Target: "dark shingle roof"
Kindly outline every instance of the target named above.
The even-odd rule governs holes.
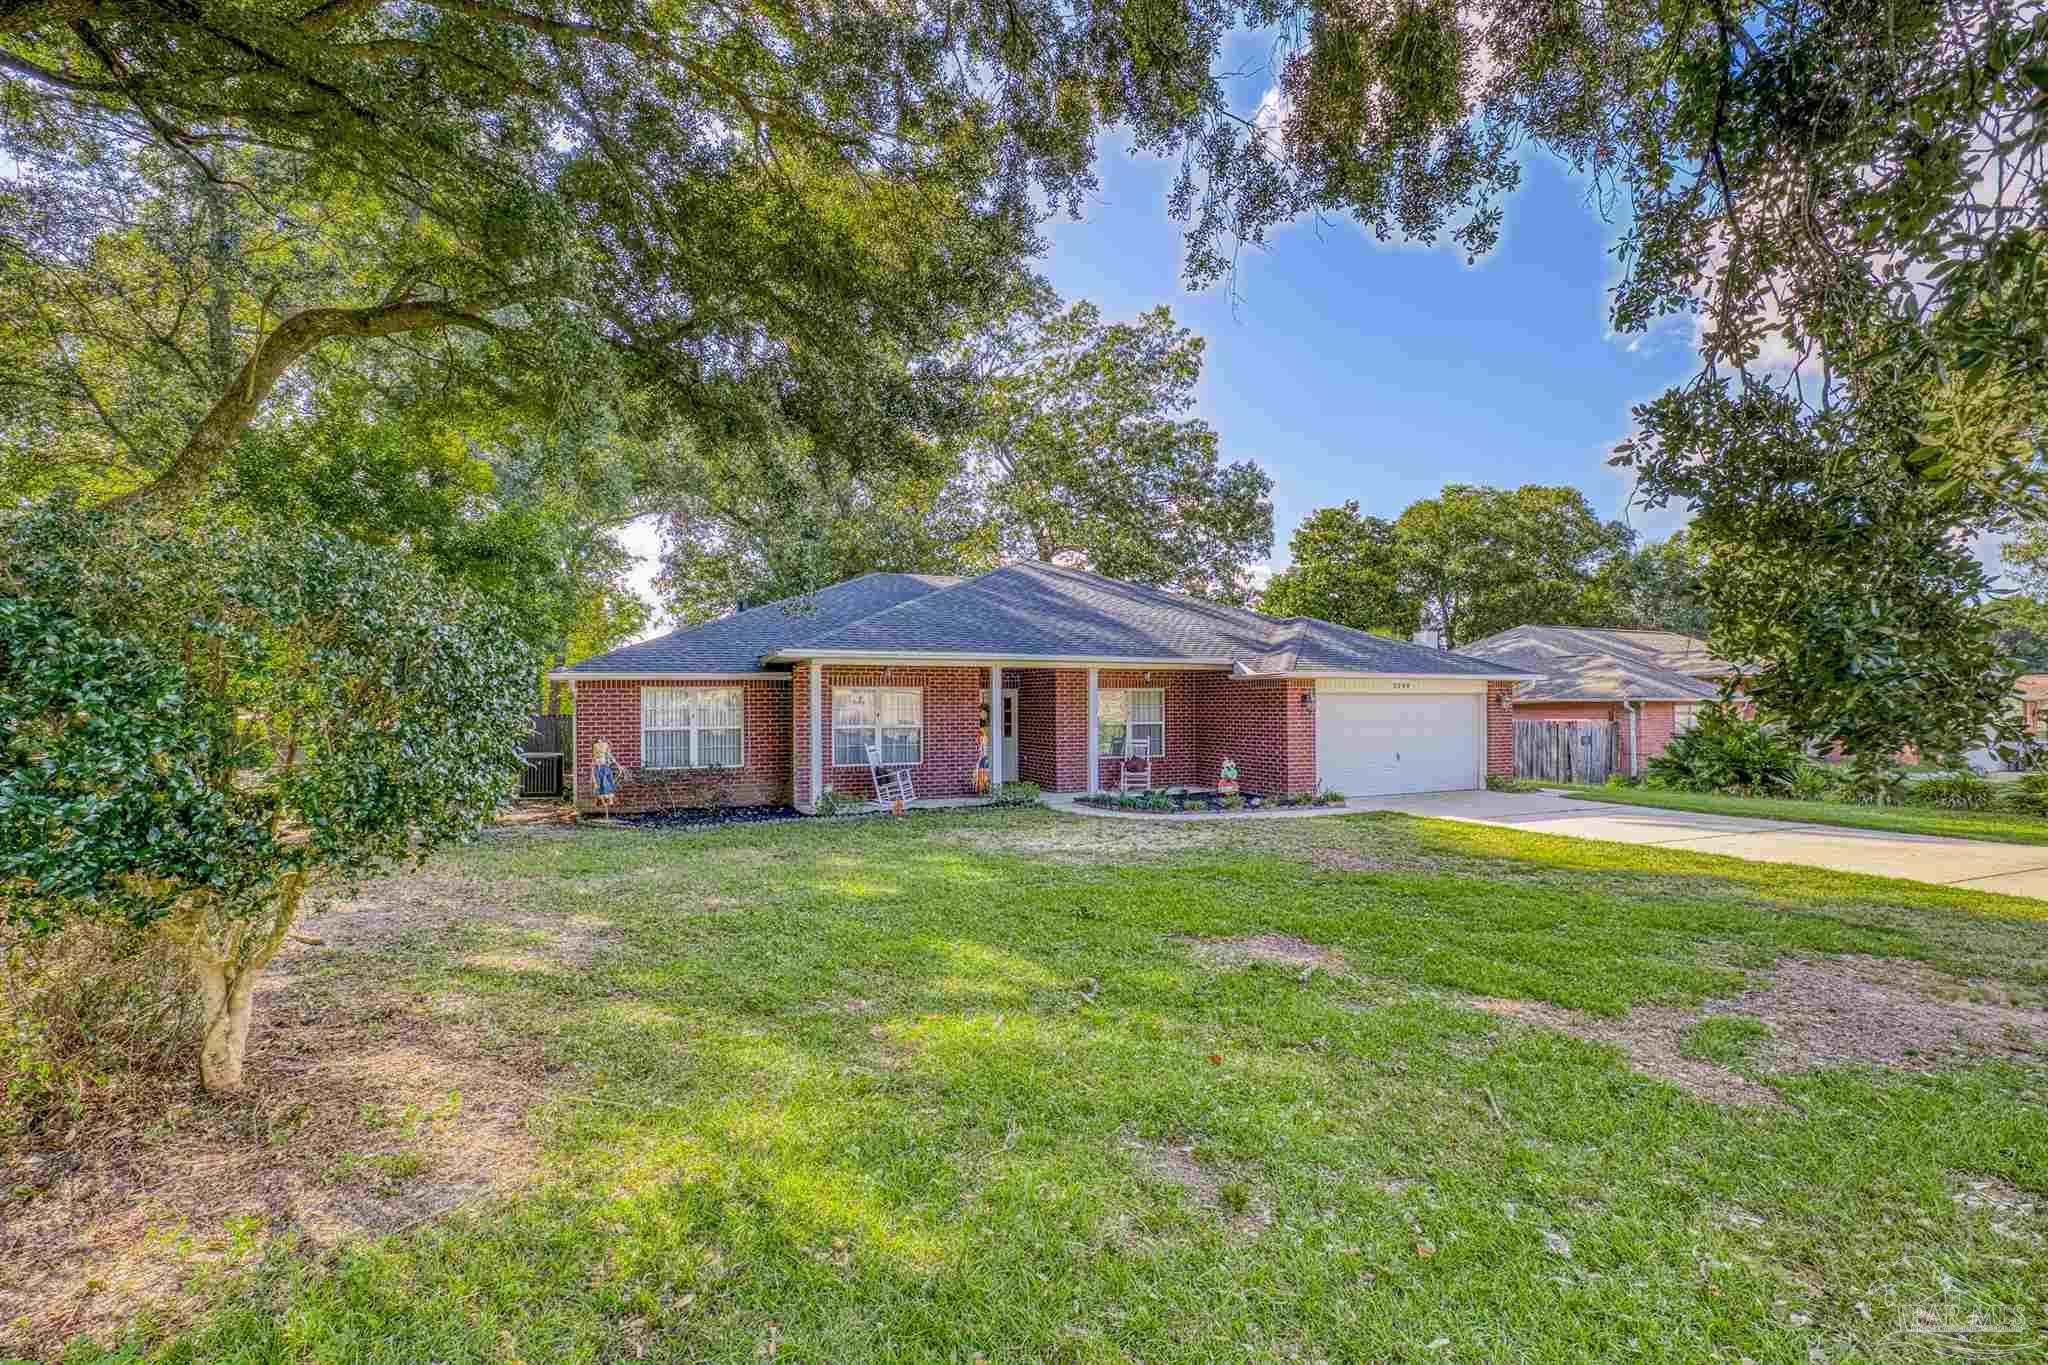
[[[1459,654],[1520,667],[1540,676],[1517,691],[1517,702],[1633,700],[1703,701],[1718,698],[1718,686],[1701,678],[1731,673],[1732,666],[1712,655],[1703,641],[1674,632],[1613,630],[1575,627],[1523,626],[1500,632],[1460,648]]]
[[[760,670],[762,656],[962,581],[954,576],[872,573],[828,587],[807,598],[784,599],[623,647],[576,663],[569,672],[748,672]]]
[[[581,662],[571,672],[644,671],[751,671],[767,657],[831,653],[865,655],[969,654],[1011,659],[1040,657],[1205,661],[1254,673],[1342,672],[1511,677],[1521,670],[1301,617],[1281,618],[1071,569],[1026,561],[963,580],[901,575],[870,575],[817,594],[814,614],[794,617],[776,603]]]

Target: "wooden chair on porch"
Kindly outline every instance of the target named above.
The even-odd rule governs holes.
[[[1151,791],[1152,784],[1151,741],[1146,739],[1133,739],[1128,741],[1126,754],[1120,773],[1122,791],[1126,793]]]
[[[910,767],[901,767],[891,770],[883,766],[878,746],[868,745],[866,749],[876,800],[885,807],[892,806],[898,801],[908,805],[915,801],[915,796]]]

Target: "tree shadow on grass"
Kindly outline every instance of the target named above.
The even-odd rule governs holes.
[[[2048,1187],[2026,1072],[2002,1063],[1913,1079],[1878,1074],[1791,1079],[1801,1111],[1757,1114],[1708,1105],[1628,1068],[1612,1050],[1542,1030],[1508,1028],[1451,993],[1514,996],[1594,1011],[1687,1001],[1740,988],[1726,952],[1910,951],[1914,934],[1759,907],[1746,886],[1684,871],[1685,894],[1625,894],[1606,878],[1476,876],[1452,841],[1459,872],[1348,873],[1317,866],[1297,850],[1204,849],[1143,866],[1058,863],[913,838],[887,829],[863,840],[774,834],[728,858],[702,841],[611,843],[604,854],[486,856],[529,877],[523,915],[589,910],[579,877],[620,874],[606,900],[607,943],[565,992],[559,976],[479,964],[469,937],[416,969],[423,993],[460,989],[503,1028],[537,1038],[556,1070],[541,1115],[550,1179],[535,1196],[306,1265],[283,1257],[180,1348],[191,1359],[819,1359],[1377,1358],[1430,1352],[1561,1361],[1712,1345],[1761,1359],[1803,1356],[1816,1340],[1874,1353],[1942,1290],[1936,1266],[1999,1323],[2040,1298],[2042,1270],[2015,1267],[1995,1228],[1950,1202],[1951,1172]],[[1353,972],[1400,985],[1358,1010],[1359,981],[1265,964],[1205,964],[1182,939],[1280,933],[1339,950]],[[1434,854],[1429,828],[1366,825],[1329,843]],[[1161,1174],[1144,1150],[1172,1150],[1213,1190]],[[690,896],[744,904],[699,914]]]

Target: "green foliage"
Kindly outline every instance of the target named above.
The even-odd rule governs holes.
[[[975,422],[965,444],[967,484],[979,483],[1001,555],[1051,562],[1071,555],[1102,574],[1231,601],[1248,597],[1247,564],[1266,556],[1272,545],[1271,479],[1250,461],[1222,463],[1216,434],[1206,422],[1188,416],[1202,374],[1205,342],[1160,306],[1127,323],[1105,321],[1093,302],[1057,309],[1049,293],[1031,298],[1009,322],[973,344],[981,382]]]
[[[528,664],[498,609],[445,586],[403,556],[334,538],[231,529],[191,536],[53,506],[7,516],[0,531],[0,815],[0,899],[11,918],[45,929],[71,917],[120,915],[144,925],[195,896],[254,915],[288,876],[359,874],[382,864],[421,857],[478,826],[516,778]]]
[[[1042,795],[1041,788],[1035,783],[1027,781],[1009,781],[1003,783],[991,799],[991,804],[999,806],[1027,806],[1039,804]]]
[[[1290,538],[1290,566],[1273,576],[1262,594],[1260,610],[1276,616],[1306,616],[1405,639],[1412,637],[1420,624],[1419,607],[1402,587],[1402,561],[1391,521],[1361,514],[1357,500],[1335,507],[1318,508],[1302,521]]]
[[[1839,744],[1850,757],[1855,782],[1872,799],[1888,799],[1897,754],[1909,745],[1939,761],[1953,763],[1988,739],[2006,750],[2018,743],[2020,719],[2011,704],[2016,663],[2001,653],[1988,573],[1969,548],[1971,537],[2009,524],[2010,504],[1986,493],[1963,501],[1936,495],[1899,465],[1915,439],[1911,394],[1891,393],[1814,415],[1770,389],[1709,383],[1638,410],[1643,432],[1621,456],[1699,509],[1689,531],[1711,550],[1703,581],[1713,618],[1715,652],[1746,663],[1746,694],[1763,716],[1824,750]]]
[[[1811,763],[1804,763],[1797,769],[1783,795],[1791,799],[1813,801],[1829,799],[1836,794],[1838,783],[1835,775],[1822,765]]]
[[[995,323],[963,342],[957,362],[973,380],[944,439],[912,461],[840,460],[807,441],[755,449],[746,478],[711,465],[662,495],[666,548],[657,587],[680,620],[703,621],[748,604],[805,594],[868,571],[974,574],[1015,558],[1078,563],[1110,576],[1235,602],[1248,596],[1247,566],[1271,551],[1271,480],[1250,461],[1222,462],[1214,429],[1186,415],[1202,372],[1204,342],[1159,307],[1130,322],[1106,321],[1092,303],[1059,308],[1048,290],[1035,286]]]
[[[1910,782],[1905,789],[1909,803],[1946,809],[1975,811],[1988,810],[1999,802],[1999,787],[1972,771],[1959,771],[1954,773]]]
[[[2015,812],[2026,815],[2048,817],[2048,774],[2031,773],[2006,787],[2004,805]]]
[[[1293,563],[1269,584],[1261,606],[1269,613],[1315,615],[1361,629],[1378,629],[1406,637],[1418,625],[1433,632],[1446,649],[1528,622],[1598,625],[1609,613],[1595,580],[1604,563],[1628,550],[1634,534],[1618,522],[1601,522],[1578,490],[1531,485],[1512,490],[1448,484],[1438,497],[1413,503],[1392,523],[1360,515],[1356,502],[1312,514],[1292,543]]]
[[[1705,546],[1682,530],[1663,540],[1645,544],[1631,553],[1616,554],[1599,567],[1594,588],[1601,600],[1598,624],[1622,628],[1671,631],[1704,639],[1709,635],[1711,619],[1702,591],[1701,578],[1706,566]]]
[[[209,1086],[236,1087],[254,975],[282,943],[308,887],[425,856],[476,829],[513,787],[530,698],[530,658],[506,612],[446,583],[405,555],[331,536],[229,527],[197,534],[55,504],[7,514],[0,529],[0,918],[42,934],[77,918],[157,925],[187,951],[207,1004],[202,1072]]]
[[[1702,707],[1693,726],[1673,736],[1662,753],[1648,761],[1646,773],[1658,783],[1682,791],[1758,795],[1782,795],[1792,790],[1805,763],[1798,749],[1778,733],[1743,714],[1734,705],[1719,704]]]
[[[1639,784],[1640,779],[1623,772],[1611,772],[1605,781],[1604,785],[1609,788],[1622,789],[1633,787]]]
[[[1517,777],[1489,774],[1486,779],[1486,789],[1492,792],[1510,794],[1529,794],[1541,790],[1541,785],[1533,781]]]

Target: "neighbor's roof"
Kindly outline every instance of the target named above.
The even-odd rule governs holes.
[[[1520,667],[1541,676],[1517,689],[1516,702],[1647,700],[1704,701],[1719,697],[1718,686],[1701,679],[1734,673],[1733,666],[1713,655],[1702,640],[1674,632],[1547,626],[1523,626],[1504,631],[1462,647],[1457,653]]]
[[[1024,561],[965,580],[917,577],[892,600],[862,612],[850,592],[877,578],[906,579],[901,575],[872,575],[817,594],[818,610],[808,617],[792,617],[778,603],[584,661],[570,672],[592,673],[685,670],[749,671],[767,662],[816,657],[967,656],[1014,660],[1035,658],[1207,663],[1246,674],[1328,672],[1519,678],[1523,670],[1494,661],[1468,658],[1307,618],[1282,618],[1044,563]]]

